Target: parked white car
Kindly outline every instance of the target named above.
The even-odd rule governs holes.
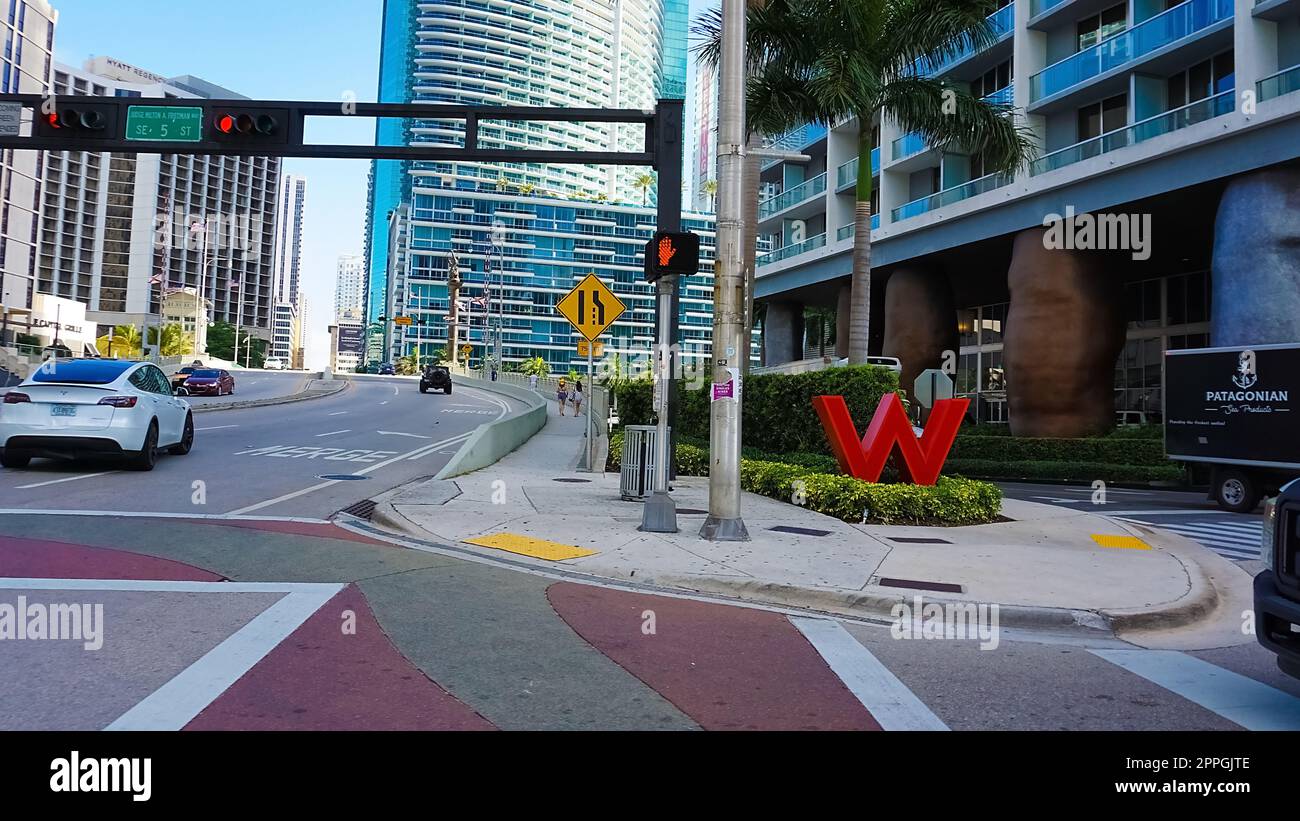
[[[193,446],[194,425],[188,401],[175,396],[167,376],[155,364],[121,360],[71,359],[48,361],[0,400],[0,465],[6,468],[24,468],[35,457],[68,458],[90,455],[124,456],[132,469],[153,470],[159,450],[179,455],[187,454]]]
[[[283,360],[277,357],[269,357],[264,360],[263,368],[270,370],[285,370],[286,366]]]

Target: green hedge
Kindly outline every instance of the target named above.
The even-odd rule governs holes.
[[[741,458],[741,485],[744,490],[793,503],[797,487],[795,481],[802,482],[803,505],[811,510],[848,521],[880,524],[968,525],[994,521],[1000,516],[1002,495],[998,487],[987,483],[958,477],[941,477],[935,486],[869,483],[847,476],[819,472],[827,457],[799,453],[818,466],[811,468],[801,464]],[[692,444],[679,444],[676,451],[680,475],[708,476],[708,450]],[[607,469],[618,470],[624,435],[619,432],[611,436]]]
[[[1002,462],[1037,462],[1098,463],[1113,465],[1152,466],[1164,466],[1169,464],[1165,457],[1163,441],[1139,438],[1086,438],[1076,439],[1054,438],[1032,438],[970,435],[962,434],[957,437],[950,455],[952,460],[982,460]]]
[[[843,395],[859,430],[865,430],[883,394],[898,391],[897,375],[892,370],[875,366],[846,366],[805,373],[752,375],[745,379],[742,428],[743,444],[762,452],[777,453],[802,453],[831,455],[830,447],[811,400],[817,395]],[[707,385],[690,390],[684,382],[679,384],[680,407],[677,432],[679,440],[691,438],[708,442],[710,417]],[[617,385],[615,392],[621,424],[652,424],[651,382],[640,380]]]
[[[944,473],[986,479],[1015,479],[1067,481],[1089,483],[1099,479],[1109,483],[1135,482],[1142,483],[1157,481],[1166,482],[1178,482],[1184,479],[1183,469],[1173,464],[1151,465],[1112,464],[1093,462],[1034,461],[1007,461],[987,459],[950,458],[945,465]]]

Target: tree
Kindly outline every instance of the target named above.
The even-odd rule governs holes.
[[[116,325],[111,336],[99,337],[96,342],[96,346],[106,357],[128,359],[142,357],[143,347],[143,339],[138,328],[133,325]]]
[[[657,181],[655,174],[649,171],[643,171],[636,176],[633,181],[633,186],[641,191],[643,199],[643,207],[648,205],[648,191],[655,186]]]
[[[180,324],[172,323],[162,327],[160,353],[164,356],[186,355],[194,349],[193,335],[185,332]],[[158,345],[159,332],[157,326],[152,326],[147,329],[148,344]]]
[[[550,370],[549,365],[541,356],[535,356],[523,361],[519,368],[520,372],[526,375],[531,375],[536,374],[539,378],[547,376]]]
[[[716,197],[718,189],[718,184],[716,179],[709,179],[702,183],[701,190],[709,199],[710,203],[710,210],[716,211]]]
[[[1029,160],[1034,149],[1027,131],[1013,122],[1009,107],[983,101],[941,78],[923,76],[913,68],[920,61],[939,61],[991,44],[996,37],[986,18],[996,9],[996,0],[769,0],[750,4],[747,15],[747,52],[751,61],[747,92],[747,127],[753,133],[780,134],[806,123],[833,125],[855,116],[859,125],[859,158],[855,209],[848,361],[853,364],[865,363],[868,354],[871,287],[872,118],[878,113],[942,150],[981,155],[987,168],[1009,174]],[[696,48],[701,59],[717,66],[721,43],[721,14],[717,8],[698,17],[692,31],[702,40]]]
[[[238,344],[238,359],[235,350],[235,326],[229,322],[219,321],[208,326],[207,341],[207,354],[216,358],[247,365],[251,368],[261,368],[264,362],[268,345],[267,341],[256,337],[251,337],[251,346],[249,342],[250,336],[246,330],[240,329]]]

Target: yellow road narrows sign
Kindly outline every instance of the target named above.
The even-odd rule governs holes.
[[[626,308],[614,293],[595,274],[589,274],[571,291],[561,299],[557,305],[557,310],[588,340],[594,341],[625,312]]]

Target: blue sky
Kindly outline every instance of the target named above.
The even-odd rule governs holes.
[[[60,14],[56,32],[56,60],[79,67],[91,55],[106,55],[164,76],[193,74],[249,97],[264,99],[340,100],[351,91],[360,102],[375,100],[382,0],[184,0],[51,0]],[[284,169],[309,179],[304,231],[304,285],[309,303],[309,365],[320,367],[327,359],[326,326],[332,317],[335,263],[339,254],[362,252],[368,163],[360,160],[321,160],[287,159]],[[308,129],[312,142],[365,143],[373,138],[373,120],[333,121]],[[691,0],[691,19],[716,0]]]

